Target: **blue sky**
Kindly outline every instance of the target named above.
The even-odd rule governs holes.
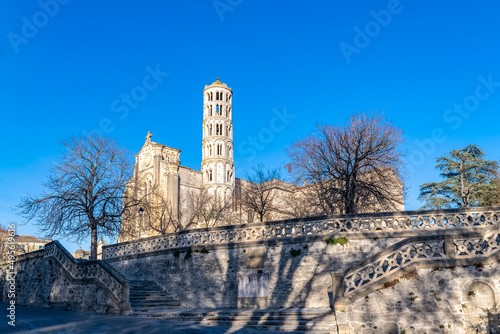
[[[236,176],[241,177],[259,162],[278,168],[287,160],[284,150],[290,143],[307,135],[317,123],[339,124],[358,111],[384,111],[386,116],[404,130],[408,167],[406,184],[409,189],[406,209],[416,209],[422,204],[417,201],[419,184],[440,179],[434,168],[434,157],[475,143],[485,151],[488,159],[499,160],[500,62],[499,1],[466,2],[417,0],[409,1],[294,1],[280,2],[236,0],[196,1],[105,1],[5,0],[0,3],[0,111],[2,120],[0,178],[0,223],[23,222],[11,209],[25,193],[38,193],[50,167],[60,153],[58,139],[99,128],[133,153],[139,152],[148,130],[154,134],[153,140],[181,150],[182,165],[198,169],[201,161],[202,89],[219,77],[233,89],[234,132]],[[19,224],[18,234],[39,234],[32,224]],[[144,78],[151,72],[156,72],[157,81],[146,81],[150,90],[144,89]],[[77,244],[62,240],[71,252],[77,248]],[[122,98],[128,95],[138,98],[127,105]],[[88,240],[81,247],[89,249]]]

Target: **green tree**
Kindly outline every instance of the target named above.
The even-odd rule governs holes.
[[[500,206],[500,178],[494,178],[487,186],[482,193],[481,199],[480,200],[480,206]]]
[[[455,206],[464,208],[481,204],[485,195],[488,191],[490,184],[498,174],[498,163],[495,161],[489,161],[484,159],[484,152],[475,145],[469,145],[462,149],[449,152],[447,156],[438,157],[436,168],[441,172],[440,175],[444,180],[438,183],[434,182],[423,184],[420,188],[420,194],[419,199],[425,203],[424,207],[438,209]]]
[[[452,205],[451,199],[449,197],[449,190],[450,190],[448,186],[438,182],[429,182],[431,183],[426,183],[420,186],[420,191],[419,200],[426,204],[421,208],[426,209],[443,209],[450,208]]]

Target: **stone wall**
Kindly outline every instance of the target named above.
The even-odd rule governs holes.
[[[443,268],[429,268],[417,269],[404,274],[393,280],[386,283],[384,287],[371,293],[347,306],[345,310],[336,312],[338,322],[346,324],[345,333],[404,333],[409,334],[420,333],[451,333],[455,334],[468,333],[498,333],[498,319],[493,316],[500,294],[500,265],[496,262],[490,265]]]
[[[368,333],[420,333],[482,333],[494,333],[499,326],[497,318],[500,294],[500,208],[475,208],[458,210],[333,216],[191,230],[103,247],[103,261],[75,262],[56,241],[50,244],[44,250],[27,255],[17,261],[19,304],[116,313],[126,309],[128,300],[128,280],[152,280],[187,308],[251,308],[268,309],[291,308],[331,308],[335,315],[339,334]],[[4,285],[2,299],[7,299]]]
[[[50,243],[42,250],[18,256],[14,266],[15,280],[15,301],[16,305],[50,308],[58,308],[66,310],[85,311],[116,314],[127,312],[129,308],[128,297],[128,284],[123,278],[99,261],[77,261],[56,241]],[[7,271],[13,272],[4,263],[0,270],[0,301],[10,303],[9,293],[12,275],[7,275]]]
[[[254,244],[241,244],[230,247],[196,247],[154,252],[145,257],[137,256],[106,260],[107,263],[130,280],[152,280],[178,299],[186,307],[237,307],[239,302],[247,306],[288,307],[330,307],[329,293],[332,285],[331,272],[343,270],[347,265],[363,259],[369,254],[380,251],[392,243],[397,242],[399,238],[389,239],[353,239],[346,245],[328,245],[324,240],[281,243],[270,246]],[[258,286],[252,291],[246,290],[246,294],[241,298],[250,298],[253,292],[254,300],[238,300],[238,289],[241,293],[246,288],[237,286],[239,282],[250,282],[249,277],[262,277],[268,283],[266,295],[259,296]],[[260,297],[265,301],[257,305]]]

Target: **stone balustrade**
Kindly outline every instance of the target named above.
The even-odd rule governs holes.
[[[418,266],[419,261],[424,266],[431,264],[440,266],[473,265],[482,262],[500,250],[500,222],[495,225],[477,232],[459,233],[448,235],[440,235],[408,238],[394,245],[388,249],[374,256],[355,268],[347,271],[343,279],[343,297],[353,299],[361,293],[387,282],[389,278],[395,278],[394,274],[412,265]],[[498,222],[496,214],[484,219],[489,223]],[[471,221],[478,221],[476,215]]]
[[[101,261],[81,261],[75,260],[73,256],[57,241],[52,242],[48,243],[43,251],[43,257],[56,259],[59,263],[69,274],[73,278],[77,280],[97,280],[108,290],[109,290],[116,299],[121,305],[122,313],[128,311],[129,307],[129,282],[107,265]],[[23,260],[22,258],[18,258],[17,261]]]
[[[105,260],[122,257],[133,256],[164,250],[186,247],[216,245],[235,243],[279,241],[285,239],[309,237],[324,237],[343,234],[356,234],[374,237],[381,233],[399,233],[403,236],[420,235],[424,233],[438,230],[459,229],[471,229],[490,226],[496,223],[500,216],[500,207],[475,208],[440,210],[396,212],[336,215],[270,222],[226,226],[203,229],[195,229],[106,246],[103,249],[103,256]],[[412,249],[416,252],[418,246],[414,245]],[[420,258],[412,257],[412,261],[416,261]]]

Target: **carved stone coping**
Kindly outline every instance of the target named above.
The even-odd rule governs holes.
[[[360,238],[405,237],[440,233],[436,231],[463,229],[471,232],[474,228],[490,226],[500,219],[500,207],[486,207],[480,208],[395,212],[336,215],[315,217],[239,225],[233,225],[189,230],[111,245],[103,247],[103,259],[107,260],[114,259],[134,258],[143,254],[149,254],[167,250],[191,247],[199,247],[245,243],[253,242],[261,244],[299,238],[306,239],[323,238],[334,235],[347,235],[351,238],[355,238],[358,234]]]
[[[336,273],[332,274],[335,308],[338,310],[378,289],[383,288],[385,283],[395,279],[404,273],[418,268],[433,267],[443,267],[466,266],[482,263],[491,263],[500,258],[500,223],[484,229],[480,231],[464,233],[455,229],[454,234],[412,237],[408,238],[389,247],[385,250],[352,267],[344,274]]]
[[[88,261],[75,259],[58,241],[53,241],[45,245],[43,251],[43,258],[52,258],[56,260],[75,281],[92,281],[96,282],[108,290],[113,298],[118,302],[121,314],[127,313],[130,309],[129,294],[130,286],[130,282],[103,261],[95,260]]]

